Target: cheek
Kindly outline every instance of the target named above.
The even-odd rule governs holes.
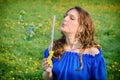
[[[70,27],[71,26],[70,28],[72,32],[76,32],[76,30],[77,30],[79,25],[77,24],[79,23],[71,23]]]
[[[78,23],[74,22],[69,22],[68,25],[67,25],[63,27],[61,26],[60,30],[63,32],[70,33],[75,33],[77,31],[78,27]]]

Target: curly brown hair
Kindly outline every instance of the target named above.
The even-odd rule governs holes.
[[[81,7],[76,6],[72,8],[67,11],[66,14],[71,10],[74,9],[79,13],[79,17],[78,15],[79,19],[78,17],[79,25],[80,29],[78,29],[75,37],[76,37],[81,44],[79,45],[83,45],[81,47],[80,54],[81,52],[80,57],[80,61],[81,67],[78,69],[82,69],[83,66],[82,61],[82,54],[85,49],[92,47],[100,48],[99,44],[96,43],[94,39],[94,26],[91,18],[88,12],[81,8]],[[53,47],[54,55],[53,57],[57,58],[61,58],[59,57],[64,53],[65,49],[65,45],[67,44],[66,41],[66,37],[63,32],[61,32],[62,34],[61,38],[60,38],[56,40],[54,40]]]

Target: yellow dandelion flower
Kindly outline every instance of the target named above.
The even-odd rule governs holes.
[[[35,70],[32,66],[31,71],[34,72],[35,72]]]
[[[15,80],[14,76],[13,78],[12,76],[11,80]]]
[[[34,22],[31,22],[31,25],[34,25]]]
[[[5,33],[6,33],[6,30],[2,31]]]
[[[39,23],[38,26],[41,27],[42,25],[43,24]]]
[[[28,50],[28,48],[25,49]]]
[[[9,24],[4,24],[5,27],[9,26],[7,25]]]
[[[43,32],[42,34],[44,37],[45,33],[45,32]]]
[[[20,70],[17,72],[22,73],[22,71]]]
[[[32,66],[31,70],[35,69],[33,68]]]
[[[25,73],[27,74],[28,72],[26,69]]]
[[[41,16],[39,15],[36,17],[41,18]]]
[[[10,29],[13,29],[13,26],[11,26]]]
[[[20,24],[20,21],[18,21],[18,24]]]
[[[112,68],[116,67],[114,66],[116,65],[112,65]]]
[[[36,69],[35,71],[37,72],[39,70]]]
[[[108,28],[111,30],[113,26],[112,25]]]
[[[116,35],[114,34],[111,36],[116,37]]]
[[[47,43],[47,40],[45,40],[45,43]]]
[[[10,73],[13,73],[13,71],[10,71]]]
[[[97,15],[100,16],[100,14]]]
[[[36,67],[38,65],[36,61],[34,64]]]
[[[117,63],[118,62],[114,62],[115,66]]]
[[[24,63],[27,64],[27,61]]]
[[[30,60],[32,60],[32,57],[30,57]]]
[[[21,62],[22,60],[20,57],[19,61]]]
[[[117,71],[120,72],[120,69]]]
[[[112,69],[110,66],[109,69]]]
[[[18,67],[16,67],[16,70],[18,70]]]
[[[10,62],[15,63],[15,61],[13,60]]]
[[[9,62],[7,65],[10,66]]]

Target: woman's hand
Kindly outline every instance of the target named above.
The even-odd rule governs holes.
[[[52,67],[51,69],[50,64],[48,64],[47,58],[44,58],[42,62],[42,67],[44,71],[43,76],[43,77],[48,78],[46,77],[51,78],[52,78]]]

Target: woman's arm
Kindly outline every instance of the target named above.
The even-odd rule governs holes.
[[[48,73],[50,72],[44,71],[42,77],[43,75],[43,79],[46,80],[52,80],[52,72]]]
[[[44,71],[42,75],[44,80],[52,80],[52,69],[48,63],[46,58],[44,58],[42,63],[42,67]]]

